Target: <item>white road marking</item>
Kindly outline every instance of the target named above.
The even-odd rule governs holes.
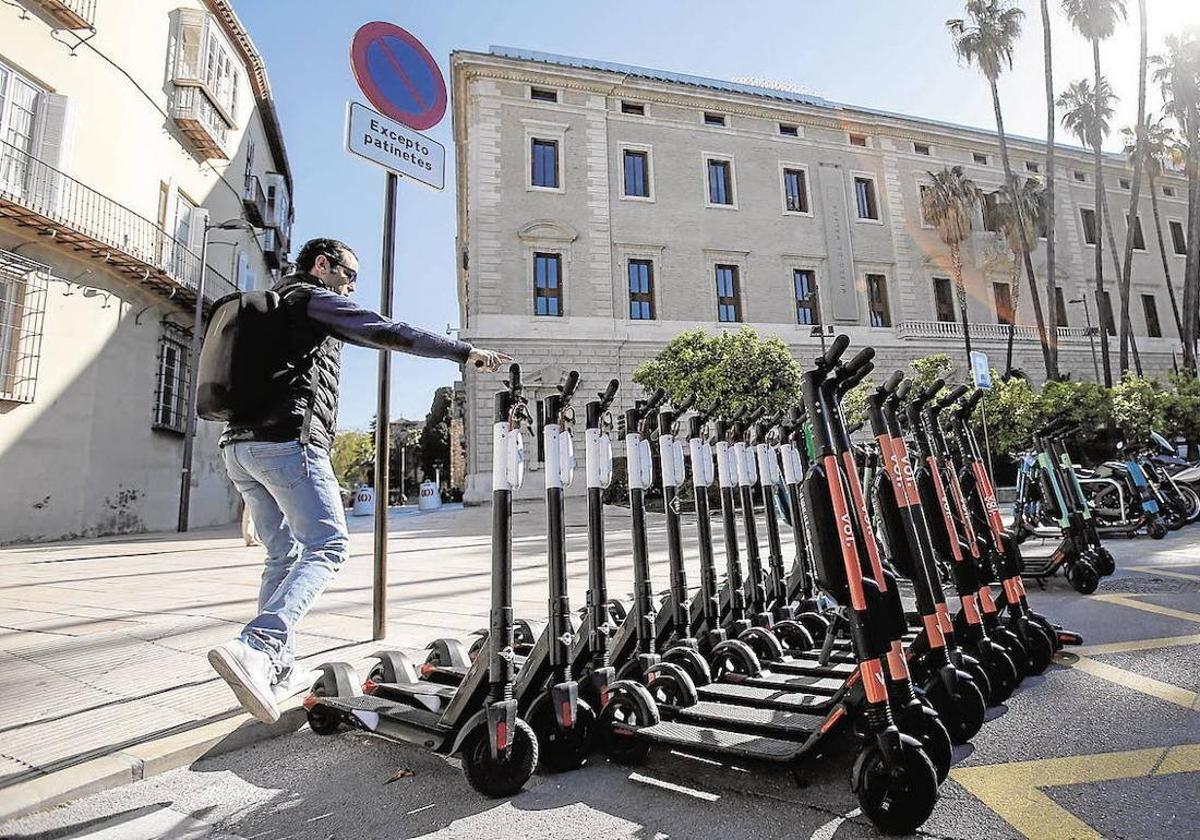
[[[832,840],[842,823],[849,819],[859,816],[863,812],[857,808],[843,816],[833,819],[816,829],[809,840]]]

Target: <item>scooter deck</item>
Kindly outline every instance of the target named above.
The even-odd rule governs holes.
[[[322,697],[319,701],[321,705],[354,717],[367,729],[374,730],[378,727],[378,723],[371,720],[371,715],[390,720],[406,725],[419,727],[432,730],[438,727],[441,714],[424,709],[402,704],[390,699],[371,695],[359,695],[350,697]],[[363,715],[355,713],[368,713]]]
[[[833,705],[830,697],[786,689],[782,690],[748,684],[712,683],[707,685],[696,687],[701,700],[764,709],[772,709],[791,712],[823,713]]]
[[[833,695],[841,692],[853,670],[846,674],[837,663],[811,668],[804,664],[794,664],[789,662],[763,662],[764,674],[769,673],[787,679],[788,690],[802,690],[807,693],[823,695]]]
[[[801,746],[793,741],[788,741],[741,732],[710,728],[672,721],[666,721],[636,730],[638,736],[647,738],[657,745],[676,749],[683,752],[730,756],[736,759],[759,762],[788,763],[801,754]]]
[[[689,707],[669,710],[671,721],[742,731],[789,740],[805,740],[817,727],[821,719],[813,715],[761,708],[753,708],[706,701],[701,701]]]
[[[857,660],[852,658],[848,660],[840,656],[832,657],[828,664],[821,664],[818,652],[797,654],[778,661],[763,662],[763,678],[783,681],[790,685],[796,685],[803,690],[805,679],[817,677],[835,679],[844,681],[857,670]]]

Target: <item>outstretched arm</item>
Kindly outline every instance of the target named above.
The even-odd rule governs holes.
[[[310,318],[328,331],[331,336],[354,345],[368,348],[397,351],[425,357],[449,359],[462,364],[467,362],[473,349],[469,344],[386,317],[361,306],[349,298],[326,290],[315,290],[310,297],[307,310]]]

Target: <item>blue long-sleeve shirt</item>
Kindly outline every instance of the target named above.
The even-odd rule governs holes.
[[[375,349],[398,351],[425,357],[451,359],[461,364],[466,362],[472,348],[469,344],[398,321],[387,318],[358,304],[349,298],[324,288],[317,288],[312,291],[307,308],[309,318],[327,330],[332,337],[353,345]]]

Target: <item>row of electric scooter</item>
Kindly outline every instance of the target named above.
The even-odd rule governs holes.
[[[508,796],[520,790],[539,764],[551,772],[581,767],[596,749],[622,763],[644,762],[656,746],[748,765],[775,765],[798,774],[803,764],[848,746],[856,751],[850,782],[864,813],[884,833],[911,833],[930,816],[950,766],[953,744],[966,742],[982,728],[987,705],[1002,703],[1026,675],[1044,671],[1057,648],[1081,640],[1030,609],[1022,582],[1020,550],[1004,525],[968,419],[979,398],[960,386],[941,396],[942,383],[913,395],[899,371],[869,395],[868,412],[879,470],[865,487],[840,400],[873,369],[871,347],[844,362],[848,339],[841,335],[802,377],[799,404],[781,416],[713,417],[689,399],[671,407],[661,391],[624,412],[634,593],[628,606],[608,595],[603,494],[612,477],[611,411],[618,381],[584,405],[588,528],[588,602],[577,619],[568,599],[564,490],[573,480],[574,371],[543,401],[549,606],[545,623],[515,619],[512,610],[511,498],[524,479],[523,434],[531,420],[517,365],[496,397],[493,436],[492,592],[489,628],[473,652],[460,639],[438,639],[420,665],[399,651],[382,651],[364,683],[346,663],[328,663],[305,703],[311,728],[320,735],[350,727],[445,754],[459,754],[468,783],[487,796]],[[658,487],[663,497],[670,586],[661,598],[652,582],[645,496]],[[685,571],[682,508],[686,495],[694,506],[700,584],[694,592]],[[708,489],[717,484],[725,565],[722,581],[713,546]],[[774,497],[782,483],[795,555],[786,566]],[[939,571],[948,565],[957,607],[953,613]],[[912,458],[900,425],[903,412],[919,457]],[[758,540],[760,513],[767,540],[765,561]],[[658,469],[650,446],[657,437]]]
[[[1096,590],[1100,578],[1115,571],[1115,560],[1101,542],[1101,535],[1133,536],[1143,532],[1156,540],[1200,517],[1200,495],[1170,472],[1168,464],[1146,447],[1132,448],[1118,441],[1116,458],[1085,471],[1074,463],[1066,445],[1079,426],[1064,419],[1038,428],[1033,434],[1033,450],[1024,455],[1018,467],[1014,517],[1014,534],[1020,542],[1033,537],[1059,540],[1055,550],[1040,563],[1030,564],[1025,575],[1041,581],[1062,569],[1076,590],[1086,595]],[[1157,447],[1175,451],[1167,442],[1157,435]]]

